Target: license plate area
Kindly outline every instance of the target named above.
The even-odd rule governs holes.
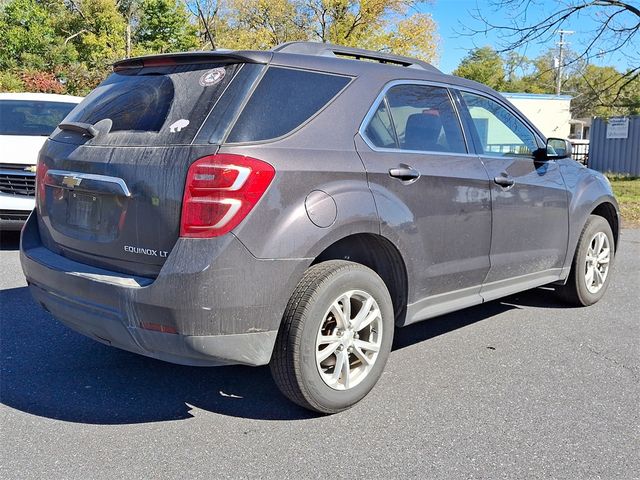
[[[67,221],[68,225],[83,229],[89,231],[95,231],[100,230],[102,206],[102,199],[97,195],[75,192],[68,192],[67,205]]]

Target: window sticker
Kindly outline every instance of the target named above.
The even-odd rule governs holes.
[[[217,84],[224,79],[226,71],[224,67],[218,67],[207,71],[200,77],[199,82],[201,86],[205,87],[212,86]]]
[[[184,128],[188,126],[190,122],[186,119],[180,119],[175,122],[169,126],[170,130],[170,133],[175,133],[179,132]]]

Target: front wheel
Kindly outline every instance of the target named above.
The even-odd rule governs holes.
[[[581,234],[574,257],[570,274],[566,284],[559,289],[560,296],[569,303],[579,306],[586,306],[594,304],[602,298],[610,281],[610,274],[615,252],[614,238],[610,225],[603,217],[592,215],[588,218]]]
[[[381,376],[391,348],[394,326],[393,307],[389,293],[382,279],[372,270],[362,265],[345,261],[332,260],[315,265],[308,269],[294,292],[287,306],[278,336],[270,366],[276,384],[289,399],[305,408],[324,413],[334,413],[347,409],[360,400],[371,390]]]

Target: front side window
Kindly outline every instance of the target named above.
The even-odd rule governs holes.
[[[538,147],[533,133],[524,123],[508,110],[496,102],[488,98],[468,92],[461,92],[474,125],[484,154],[504,156],[530,156]]]
[[[410,151],[418,151],[463,153],[467,151],[460,124],[448,93],[445,88],[422,85],[403,84],[391,87],[366,128],[365,135],[378,148],[393,148]]]

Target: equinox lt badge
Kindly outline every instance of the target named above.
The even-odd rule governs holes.
[[[141,254],[149,256],[154,256],[162,258],[166,258],[168,256],[168,252],[159,250],[151,249],[144,248],[125,245],[124,248],[125,251],[130,253]]]

